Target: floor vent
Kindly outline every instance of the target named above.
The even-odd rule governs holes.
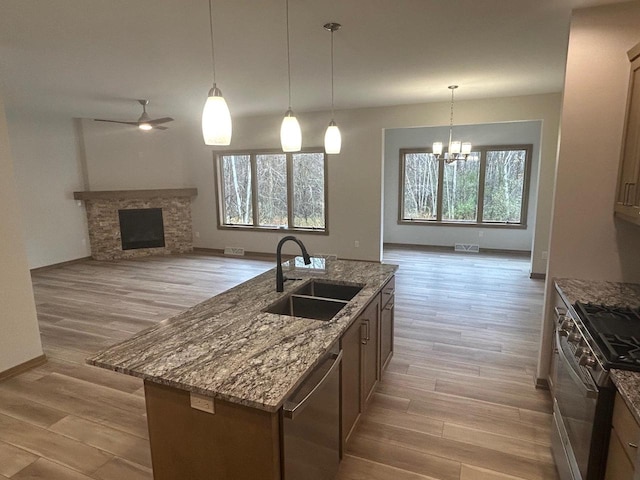
[[[244,256],[245,252],[244,248],[238,247],[225,247],[224,252],[225,255]]]
[[[467,244],[455,243],[455,251],[457,252],[461,252],[478,253],[479,251],[479,245],[477,244]]]

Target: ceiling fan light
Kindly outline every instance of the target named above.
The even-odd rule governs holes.
[[[455,155],[460,154],[461,150],[461,142],[459,141],[451,141],[449,149],[449,153]]]
[[[463,142],[461,146],[461,154],[465,155],[469,155],[471,152],[472,146],[470,142]]]
[[[328,154],[339,154],[341,150],[341,134],[339,129],[335,122],[332,120],[329,125],[325,133],[324,141],[325,151]]]
[[[138,126],[140,130],[147,131],[152,130],[153,128],[153,126],[151,124],[147,123],[140,123]]]
[[[280,134],[282,148],[283,152],[296,152],[301,150],[301,144],[302,140],[301,135],[301,129],[298,121],[295,115],[291,109],[288,109],[282,122]]]
[[[432,146],[432,153],[437,156],[441,155],[443,150],[443,143],[441,142],[434,142]]]
[[[225,146],[230,145],[232,134],[232,123],[229,108],[219,89],[215,85],[210,91],[203,110],[202,117],[202,131],[205,144],[210,145]]]

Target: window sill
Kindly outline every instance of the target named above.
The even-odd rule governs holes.
[[[218,225],[218,230],[246,231],[261,232],[267,233],[269,232],[296,233],[300,234],[323,235],[329,235],[328,229],[295,228],[285,228],[261,226],[241,225]]]
[[[527,229],[527,224],[503,223],[494,222],[496,223],[460,222],[425,220],[398,220],[398,225],[426,226],[439,227],[462,227],[485,228],[508,229]]]

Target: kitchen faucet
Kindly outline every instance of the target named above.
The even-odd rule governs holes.
[[[276,292],[283,292],[284,288],[284,282],[288,279],[284,276],[282,268],[281,250],[284,243],[289,240],[293,241],[298,244],[301,250],[305,265],[309,265],[311,262],[310,257],[303,243],[294,236],[289,235],[282,238],[278,243],[276,253],[277,261],[276,284]]]

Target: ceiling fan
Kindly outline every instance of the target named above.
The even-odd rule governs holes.
[[[146,111],[146,107],[150,102],[147,100],[137,100],[142,106],[143,112],[137,121],[119,121],[103,119],[94,119],[94,121],[117,123],[137,126],[139,129],[147,131],[154,129],[165,130],[168,128],[160,125],[174,120],[170,117],[164,117],[156,119],[151,119]]]

